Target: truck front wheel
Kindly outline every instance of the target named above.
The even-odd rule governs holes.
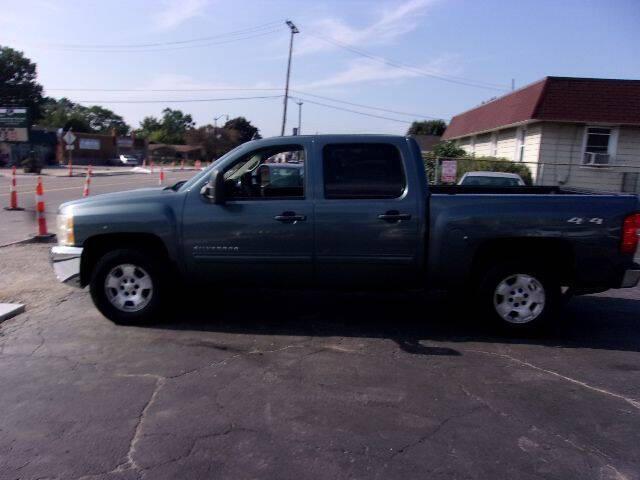
[[[155,319],[159,316],[162,295],[165,282],[162,270],[146,255],[140,251],[129,249],[118,249],[107,253],[98,261],[93,271],[90,283],[90,290],[93,301],[100,312],[115,323],[132,325],[147,323]]]
[[[547,323],[554,318],[558,311],[561,295],[560,285],[556,277],[550,272],[538,266],[516,263],[506,263],[489,269],[480,282],[478,292],[479,298],[484,310],[493,321],[504,328],[515,330],[519,330],[535,328]]]

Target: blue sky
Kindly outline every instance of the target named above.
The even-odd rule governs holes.
[[[497,0],[283,1],[161,0],[118,1],[0,0],[0,43],[22,50],[38,64],[39,78],[49,95],[110,107],[135,127],[145,115],[158,115],[166,105],[192,114],[198,124],[210,123],[217,115],[246,116],[267,136],[279,134],[282,111],[282,98],[204,102],[169,103],[165,101],[281,95],[284,82],[289,34],[283,20],[292,19],[302,31],[295,38],[291,88],[306,93],[303,114],[303,133],[404,133],[413,116],[360,107],[309,96],[315,95],[378,108],[447,119],[509,89],[513,77],[517,87],[549,75],[640,79],[640,0],[501,1]],[[310,103],[312,101],[389,118],[374,118]],[[297,123],[297,105],[290,104],[288,130]],[[116,103],[112,102],[154,100],[160,103]],[[134,91],[94,91],[81,89],[121,89]]]

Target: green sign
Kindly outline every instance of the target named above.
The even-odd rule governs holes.
[[[27,108],[21,107],[0,107],[0,128],[4,127],[17,128],[28,128],[28,112]]]
[[[24,107],[0,107],[0,142],[28,142],[29,131],[28,109]]]

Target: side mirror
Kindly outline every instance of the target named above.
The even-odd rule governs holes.
[[[200,194],[213,204],[222,204],[225,202],[224,197],[224,175],[218,169],[214,169],[211,174],[209,180],[202,188]]]

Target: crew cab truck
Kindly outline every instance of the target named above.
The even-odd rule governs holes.
[[[58,220],[58,245],[51,249],[52,265],[59,280],[83,287],[88,285],[95,305],[109,320],[129,324],[148,321],[161,313],[163,303],[174,300],[171,292],[178,280],[238,287],[253,286],[292,288],[315,287],[349,289],[413,289],[417,287],[450,289],[478,313],[478,319],[489,318],[510,328],[529,328],[552,319],[565,289],[576,294],[635,286],[640,278],[640,265],[634,262],[640,230],[640,204],[638,196],[581,192],[554,187],[502,187],[428,186],[417,142],[408,137],[371,135],[320,135],[270,138],[245,143],[219,159],[211,167],[188,180],[166,188],[152,188],[94,196],[61,205]]]

